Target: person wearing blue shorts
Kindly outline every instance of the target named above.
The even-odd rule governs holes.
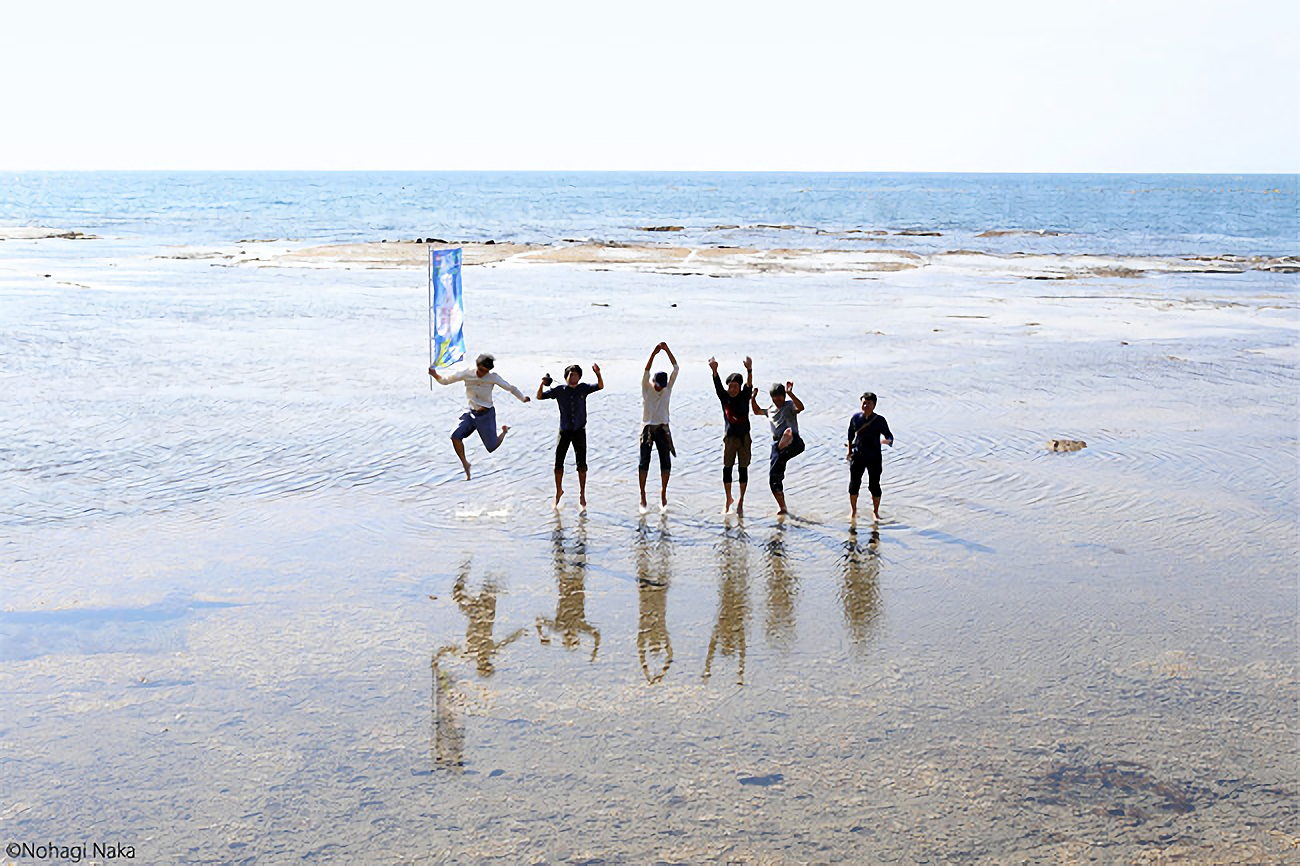
[[[495,410],[492,399],[492,390],[496,385],[506,389],[522,402],[527,403],[531,399],[492,370],[496,361],[491,354],[484,353],[478,356],[474,370],[465,369],[448,376],[442,376],[433,365],[429,367],[429,374],[441,384],[447,385],[459,382],[465,382],[468,401],[468,411],[461,416],[459,425],[451,435],[453,447],[462,465],[467,480],[471,479],[471,465],[466,457],[463,440],[476,431],[489,453],[494,452],[504,440],[510,428],[504,424],[497,432]]]

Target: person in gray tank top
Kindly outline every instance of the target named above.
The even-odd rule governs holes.
[[[793,382],[788,381],[784,384],[774,383],[769,392],[774,405],[766,409],[758,405],[756,393],[751,398],[753,414],[768,416],[773,438],[770,456],[769,485],[778,506],[778,515],[786,515],[787,511],[783,483],[787,462],[805,450],[805,445],[799,434],[797,416],[806,407],[793,391]]]

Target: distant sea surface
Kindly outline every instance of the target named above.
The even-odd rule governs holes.
[[[292,240],[324,243],[439,238],[451,241],[668,243],[830,249],[903,249],[924,253],[971,249],[994,253],[1079,254],[1155,256],[1288,256],[1300,251],[1300,214],[1297,175],[1197,175],[542,172],[25,172],[0,174],[0,227],[37,226],[68,229],[145,244],[224,244],[247,240]]]

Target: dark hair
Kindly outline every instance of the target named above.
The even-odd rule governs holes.
[[[580,379],[583,374],[583,370],[579,365],[573,364],[565,368],[564,373],[564,378],[567,379],[571,373],[576,372]]]
[[[773,396],[778,395],[778,394],[784,396],[786,393],[786,389],[784,385],[778,382],[773,384],[769,390],[769,394]]]
[[[860,400],[869,400],[874,402],[878,399],[875,393],[870,391],[865,391],[861,396]]]
[[[733,373],[726,377],[726,383],[729,385],[733,383],[742,384],[744,379],[740,373]]]
[[[666,388],[668,381],[668,375],[665,371],[660,371],[655,373],[653,380],[660,388]]]
[[[495,362],[494,356],[488,353],[483,353],[478,356],[476,360],[476,365],[490,370],[493,369]]]

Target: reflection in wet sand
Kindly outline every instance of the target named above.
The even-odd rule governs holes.
[[[729,533],[723,536],[719,549],[720,580],[717,619],[710,641],[703,674],[704,682],[709,680],[715,653],[720,649],[723,656],[735,656],[737,661],[736,685],[743,685],[746,650],[746,632],[749,618],[748,553],[742,537]]]
[[[769,645],[787,652],[793,645],[796,637],[795,622],[795,608],[799,590],[799,576],[790,568],[785,545],[785,524],[779,521],[774,527],[772,535],[765,546],[767,557],[767,596],[765,632]]]
[[[482,591],[474,596],[465,591],[471,564],[467,559],[453,587],[453,599],[467,618],[465,646],[448,645],[436,650],[432,659],[433,719],[433,758],[434,766],[460,770],[464,763],[464,724],[461,717],[474,702],[467,684],[458,680],[445,662],[453,658],[469,659],[474,662],[478,676],[485,679],[495,672],[493,656],[506,646],[522,637],[526,630],[521,628],[510,634],[505,640],[498,642],[493,639],[498,588],[494,580],[488,578]]]
[[[864,546],[860,543],[856,527],[851,527],[841,560],[843,572],[843,582],[840,593],[846,623],[852,643],[859,648],[863,648],[871,629],[880,612],[879,570],[880,566],[879,551],[880,533],[873,525],[868,543]]]
[[[643,516],[638,529],[635,555],[638,580],[639,609],[637,643],[639,660],[647,681],[652,684],[662,681],[672,661],[672,647],[666,620],[666,605],[671,565],[671,536],[662,522],[653,541]]]
[[[460,716],[466,704],[465,695],[459,688],[451,672],[441,666],[442,649],[433,656],[432,667],[433,698],[432,725],[433,737],[432,758],[434,766],[460,771],[464,763],[464,726]]]
[[[558,596],[555,616],[551,620],[538,615],[536,622],[536,628],[541,643],[549,645],[552,640],[548,632],[559,635],[563,648],[570,650],[577,649],[583,633],[593,638],[591,661],[595,660],[600,644],[600,632],[586,620],[585,570],[587,559],[586,518],[580,518],[570,545],[566,545],[566,534],[559,522],[552,534],[553,562],[558,591]]]

